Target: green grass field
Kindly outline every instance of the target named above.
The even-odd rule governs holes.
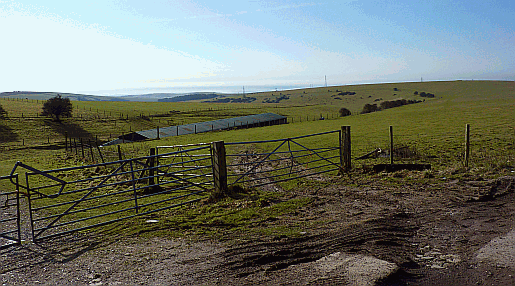
[[[57,123],[37,115],[41,110],[43,100],[33,99],[0,98],[0,104],[8,113],[8,118],[0,120],[0,175],[8,175],[17,160],[40,169],[50,169],[88,164],[87,160],[64,151],[64,133],[76,140],[80,138],[105,141],[127,132],[224,118],[269,112],[287,116],[289,124],[265,127],[193,134],[121,145],[125,158],[148,155],[149,149],[156,146],[186,144],[217,141],[240,142],[287,138],[339,129],[343,126],[351,126],[352,157],[356,158],[377,148],[389,150],[389,126],[393,126],[394,146],[408,148],[410,155],[406,158],[395,158],[396,162],[427,163],[432,165],[431,176],[438,179],[467,176],[490,178],[514,174],[515,167],[515,83],[491,81],[454,81],[439,82],[381,84],[333,87],[252,94],[246,95],[258,98],[254,102],[237,104],[193,102],[170,103],[152,102],[85,102],[73,101],[73,117]],[[270,194],[253,190],[252,199],[246,198],[251,208],[233,208],[239,199],[227,198],[217,203],[218,209],[206,204],[192,209],[168,211],[176,218],[165,220],[167,225],[181,233],[186,229],[198,234],[216,234],[209,225],[230,225],[233,230],[264,221],[273,216],[286,214],[309,203],[300,199],[282,201],[274,207],[281,209],[276,212],[259,207],[259,201],[270,198]],[[359,114],[364,105],[402,98],[424,100],[418,103],[366,114]],[[353,161],[354,175],[369,176],[366,171],[373,164],[389,162],[389,157],[385,156],[380,158]],[[334,146],[339,139],[321,136],[304,139],[306,145],[319,147]],[[471,125],[471,148],[469,170],[464,169],[465,124]],[[137,220],[122,223],[135,227],[129,231],[137,233],[145,226]],[[263,100],[285,95],[290,98],[277,103],[263,103]],[[354,115],[346,117],[337,117],[338,110],[343,107],[350,109]],[[414,91],[434,93],[436,98],[424,98],[414,95]],[[275,148],[275,144],[259,144],[252,147],[267,151]],[[281,183],[284,189],[294,192],[295,184]],[[334,99],[338,93],[347,91],[357,93]],[[115,155],[116,145],[102,149]],[[278,229],[274,232],[287,234],[292,230]],[[196,217],[187,223],[182,217]],[[231,147],[228,153],[242,151]],[[396,184],[402,184],[403,177]],[[318,120],[322,116],[327,120]]]
[[[181,136],[134,144],[146,147],[131,146],[122,148],[144,151],[148,146],[204,142],[223,140],[227,142],[284,138],[338,129],[345,124],[351,126],[353,155],[357,156],[375,148],[387,149],[389,143],[388,126],[393,125],[396,143],[418,146],[420,152],[430,155],[441,154],[458,160],[464,143],[465,124],[471,124],[473,154],[488,151],[507,154],[512,150],[515,139],[515,100],[515,83],[490,81],[455,81],[449,82],[399,83],[332,87],[251,94],[246,96],[258,98],[252,103],[239,104],[190,102],[173,103],[159,102],[123,102],[73,101],[74,109],[73,118],[66,119],[60,124],[37,115],[41,110],[43,100],[0,98],[0,104],[8,113],[9,119],[0,120],[0,152],[1,172],[5,174],[12,162],[19,160],[53,167],[46,159],[62,152],[65,131],[72,138],[96,138],[105,141],[127,132],[150,129],[160,126],[170,126],[259,113],[272,112],[288,117],[289,125]],[[362,115],[358,114],[365,103],[381,103],[376,99],[391,100],[400,99],[426,99],[424,102]],[[263,99],[287,94],[289,99],[273,104],[262,104]],[[338,118],[338,111],[342,106],[353,111],[353,116]],[[429,99],[414,95],[414,91],[434,93],[436,98]],[[357,94],[340,96],[341,100],[335,100],[333,96],[342,91],[351,91]],[[317,120],[322,116],[329,120]]]

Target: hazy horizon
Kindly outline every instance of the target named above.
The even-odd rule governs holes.
[[[81,92],[53,91],[49,90],[45,91],[35,91],[21,90],[17,92],[51,92],[67,94],[68,93],[101,96],[132,96],[158,94],[172,94],[181,95],[199,92],[204,93],[214,92],[212,93],[229,94],[247,94],[272,91],[280,91],[326,87],[325,83],[322,85],[312,85],[306,86],[301,84],[297,85],[271,85],[227,86],[192,86],[178,87],[156,88],[147,88],[127,89],[91,91]],[[387,82],[382,82],[360,83],[327,85],[327,87],[333,87],[363,85],[404,83],[413,82],[421,82],[420,78],[419,81]],[[423,82],[456,81],[511,81],[513,80],[497,79],[450,79],[448,80],[434,80],[436,81],[423,80]],[[0,93],[5,92],[15,92],[13,91],[0,91]]]

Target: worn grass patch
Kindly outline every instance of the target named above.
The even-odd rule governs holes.
[[[186,207],[167,211],[151,216],[142,217],[125,221],[114,226],[114,231],[121,229],[127,234],[133,234],[143,236],[156,236],[179,237],[192,235],[220,239],[229,238],[231,234],[237,233],[242,234],[252,232],[257,232],[264,234],[284,235],[289,236],[298,235],[299,231],[285,226],[274,225],[269,228],[268,224],[281,220],[282,216],[289,214],[309,205],[313,200],[309,198],[285,198],[283,194],[252,190],[232,197],[227,197],[214,203],[209,203],[205,201]],[[112,226],[105,228],[112,230]]]

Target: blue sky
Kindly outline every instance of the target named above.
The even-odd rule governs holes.
[[[323,85],[325,75],[329,85],[410,81],[431,80],[478,79],[515,80],[515,4],[511,1],[463,1],[459,0],[405,1],[181,1],[150,0],[144,1],[120,0],[86,1],[20,1],[0,0],[0,50],[1,54],[0,91],[22,90],[72,92],[95,94],[119,94],[134,91],[171,91],[175,88],[189,86],[207,87],[264,85],[277,86],[293,85],[301,87]]]

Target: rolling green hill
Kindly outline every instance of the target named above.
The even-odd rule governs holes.
[[[445,166],[459,169],[462,160],[465,124],[471,124],[472,136],[473,167],[480,168],[506,166],[513,169],[515,148],[515,82],[499,81],[451,81],[447,82],[426,82],[356,85],[248,94],[257,99],[250,103],[156,102],[121,102],[73,101],[74,108],[73,117],[59,124],[38,116],[43,102],[39,99],[13,99],[13,95],[0,97],[0,104],[8,113],[8,118],[0,121],[0,174],[6,174],[15,160],[24,161],[49,168],[57,164],[50,158],[61,156],[65,130],[71,138],[97,138],[101,141],[106,141],[123,133],[154,128],[158,126],[169,126],[258,113],[271,112],[286,116],[290,124],[278,126],[181,136],[123,146],[135,156],[148,152],[148,146],[203,142],[208,142],[216,140],[241,141],[282,138],[338,129],[343,125],[350,125],[352,130],[353,158],[377,148],[388,149],[388,126],[394,126],[394,141],[399,145],[405,145],[417,152],[421,156],[410,160],[426,161],[443,170]],[[423,102],[366,114],[359,114],[365,104],[375,104],[398,99],[419,100]],[[338,118],[338,110],[343,107],[351,109],[353,116]],[[433,93],[435,98],[420,97],[420,92]],[[376,161],[356,161],[356,166],[362,166]],[[41,93],[36,96],[52,97],[56,93]],[[327,120],[319,120],[321,116]]]

